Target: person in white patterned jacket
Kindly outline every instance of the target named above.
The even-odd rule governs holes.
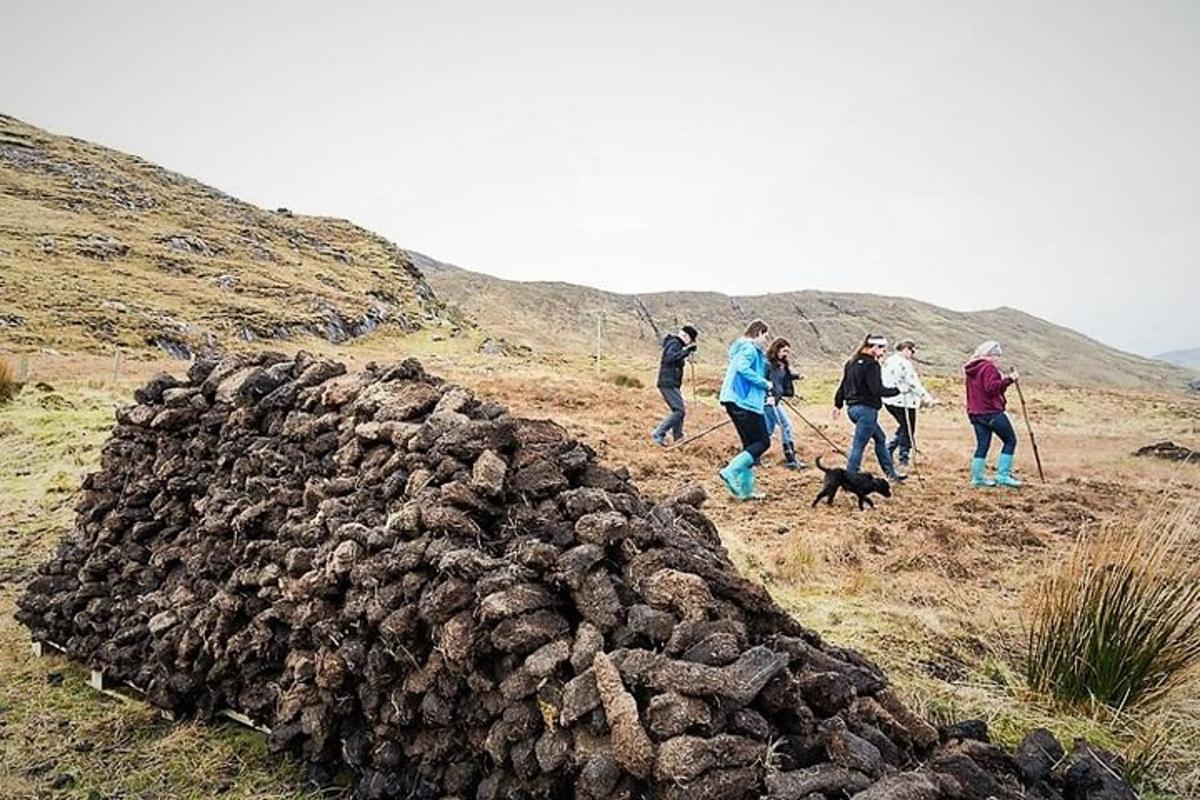
[[[884,386],[900,388],[900,394],[882,399],[885,407],[899,425],[888,445],[889,454],[895,450],[898,463],[907,467],[914,441],[918,411],[922,405],[933,406],[938,402],[922,384],[912,360],[917,347],[912,340],[902,340],[897,345],[895,352],[885,360],[882,366],[882,379]]]

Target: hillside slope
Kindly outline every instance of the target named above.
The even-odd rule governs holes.
[[[701,328],[702,359],[714,363],[722,359],[728,342],[753,318],[767,319],[774,333],[790,338],[803,363],[828,365],[842,362],[869,331],[882,333],[892,338],[910,337],[919,342],[918,360],[933,373],[954,373],[979,342],[995,338],[1005,345],[1005,361],[1034,378],[1071,384],[1183,390],[1192,376],[1186,369],[1117,350],[1072,330],[1011,308],[960,313],[913,299],[809,290],[753,296],[731,296],[709,292],[678,292],[625,295],[564,283],[509,281],[447,265],[417,253],[409,253],[442,300],[454,304],[490,332],[539,351],[595,352],[598,318],[604,353],[636,352],[652,355],[661,335],[689,321]]]
[[[405,252],[385,239],[345,221],[262,210],[181,175],[108,148],[50,133],[0,114],[0,348],[19,351],[47,348],[75,352],[107,351],[116,345],[133,351],[159,348],[182,358],[205,348],[224,348],[233,343],[314,336],[340,342],[383,326],[404,330],[453,323]]]

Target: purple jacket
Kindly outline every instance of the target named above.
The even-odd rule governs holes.
[[[996,365],[986,359],[979,359],[967,363],[964,368],[965,378],[967,411],[968,415],[984,415],[1002,412],[1006,409],[1005,391],[1013,380],[1002,376]]]

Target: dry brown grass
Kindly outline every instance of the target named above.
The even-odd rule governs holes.
[[[14,398],[21,388],[15,371],[6,359],[0,359],[0,405],[6,404]]]

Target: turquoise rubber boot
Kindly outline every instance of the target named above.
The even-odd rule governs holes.
[[[996,485],[996,481],[986,477],[986,458],[977,458],[972,459],[971,470],[971,485],[978,487],[992,487]]]
[[[744,493],[741,499],[746,499],[761,500],[766,499],[766,493],[755,492],[755,475],[752,467],[743,472],[743,482],[742,484]]]
[[[998,457],[997,468],[996,484],[1007,487],[1018,488],[1022,487],[1022,482],[1012,477],[1011,472],[1014,456],[1011,454],[1002,454]]]
[[[719,470],[719,475],[732,495],[737,499],[746,499],[748,495],[745,488],[746,476],[753,462],[753,458],[749,453],[742,451],[732,459],[723,469]]]

